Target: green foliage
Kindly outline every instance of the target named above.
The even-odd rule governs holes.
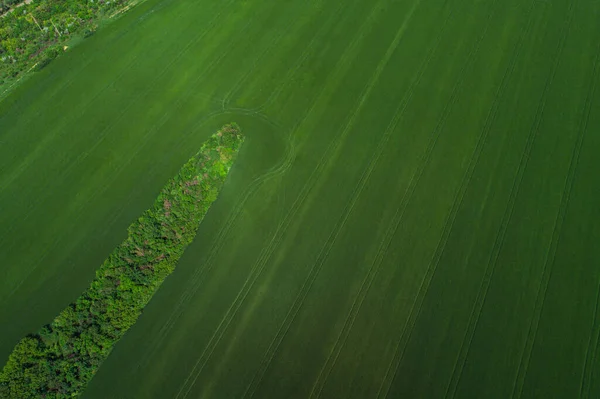
[[[56,46],[51,46],[44,51],[42,57],[36,65],[36,70],[40,70],[44,68],[46,66],[54,59],[59,55],[60,51],[60,49]]]
[[[15,78],[36,64],[36,71],[41,69],[57,56],[61,47],[75,34],[81,33],[84,37],[89,37],[94,33],[98,21],[122,7],[132,4],[135,0],[92,1],[86,0],[34,0],[29,4],[23,4],[16,6],[22,1],[8,0],[0,0],[0,57],[0,86]]]
[[[45,397],[65,398],[79,395],[109,354],[113,346],[136,321],[143,309],[164,280],[174,269],[185,248],[191,243],[204,216],[215,199],[236,156],[243,139],[237,124],[225,125],[205,143],[199,152],[183,166],[177,175],[166,184],[151,208],[129,227],[127,239],[114,250],[100,268],[90,286],[79,298],[60,313],[51,324],[45,326],[40,331],[25,338],[15,347],[0,375],[0,397],[20,399]]]

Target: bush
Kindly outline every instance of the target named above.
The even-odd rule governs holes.
[[[96,31],[92,29],[86,28],[83,32],[84,39],[85,38],[87,38],[95,34]]]
[[[89,288],[48,325],[20,341],[14,349],[0,374],[0,397],[20,399],[48,397],[63,398],[78,396],[110,353],[114,345],[136,321],[143,309],[167,276],[174,271],[177,262],[196,234],[199,224],[217,195],[244,139],[236,124],[225,126],[205,143],[198,154],[188,161],[179,172],[161,191],[152,208],[144,212],[140,218],[129,226],[127,239],[115,249],[99,269]]]
[[[39,62],[37,64],[35,69],[38,71],[43,69],[45,67],[60,54],[60,49],[56,46],[52,46],[45,50],[43,55]]]

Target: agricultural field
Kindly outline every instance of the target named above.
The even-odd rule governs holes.
[[[148,0],[59,57],[0,102],[0,356],[3,364],[19,339],[47,324],[86,289],[103,260],[125,238],[127,226],[152,204],[161,188],[221,125],[235,120],[247,137],[226,183],[178,265],[94,377],[83,398],[598,398],[600,394],[600,170],[600,2],[585,0],[291,0],[275,2],[252,0]]]

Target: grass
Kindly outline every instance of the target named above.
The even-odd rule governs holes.
[[[211,205],[216,200],[243,141],[239,126],[230,123],[215,133],[163,188],[151,208],[129,226],[127,239],[112,252],[98,270],[89,288],[47,325],[34,334],[30,334],[19,342],[11,354],[6,366],[0,372],[0,393],[2,397],[20,399],[46,397],[66,398],[79,396],[112,350],[114,346],[135,323],[145,307],[164,281],[174,270],[182,254],[194,238],[201,222]]]
[[[0,64],[0,101],[34,73],[42,69],[68,49],[93,34],[100,27],[110,24],[115,18],[144,1],[138,0],[126,2],[91,3],[71,2],[67,5],[32,0],[15,5],[11,11],[0,16],[0,31],[4,40],[1,42],[2,60]],[[61,26],[62,34],[58,30],[57,25]]]
[[[5,321],[0,339],[0,355],[5,359],[19,338],[47,323],[89,284],[97,266],[124,237],[125,227],[150,204],[162,185],[210,134],[228,120],[237,120],[248,137],[221,194],[202,223],[198,236],[138,321],[116,347],[83,396],[89,398],[293,397],[592,398],[600,395],[599,340],[598,199],[597,179],[600,118],[598,82],[600,2],[517,0],[382,0],[258,2],[148,0],[51,64],[0,103],[0,319]]]

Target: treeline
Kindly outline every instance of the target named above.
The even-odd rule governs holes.
[[[102,264],[89,288],[51,323],[36,333],[28,336],[17,344],[0,374],[0,398],[20,399],[37,398],[70,398],[79,395],[111,351],[112,347],[136,321],[143,309],[164,280],[174,269],[185,248],[192,242],[201,221],[218,194],[236,157],[243,138],[237,125],[231,124],[225,126],[205,143],[198,154],[186,163],[179,172],[161,191],[153,206],[128,228],[128,236]]]
[[[139,1],[133,0],[33,0],[28,4],[23,0],[0,0],[0,87],[16,78],[21,74],[35,65],[39,69],[44,67],[63,50],[63,46],[75,34],[86,36],[91,35],[95,30],[100,20],[125,6]]]

